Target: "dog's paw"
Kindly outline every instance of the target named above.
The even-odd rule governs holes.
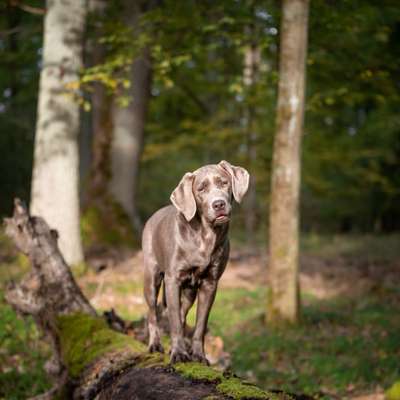
[[[192,353],[191,358],[192,361],[201,363],[206,365],[209,366],[210,364],[209,362],[203,353]]]
[[[154,343],[150,344],[148,349],[150,353],[158,352],[160,353],[164,353],[164,349],[162,345],[158,342],[159,343]]]
[[[171,350],[170,359],[170,363],[172,364],[182,362],[186,362],[191,361],[191,358],[188,352],[185,350],[181,348],[176,348]]]

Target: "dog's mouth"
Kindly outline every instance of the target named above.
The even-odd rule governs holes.
[[[220,224],[228,222],[230,218],[228,214],[224,213],[219,213],[216,217],[215,219],[215,223]]]

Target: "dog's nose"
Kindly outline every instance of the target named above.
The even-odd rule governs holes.
[[[225,206],[226,204],[224,200],[217,200],[212,203],[213,210],[214,209],[216,211],[220,211],[225,209]]]

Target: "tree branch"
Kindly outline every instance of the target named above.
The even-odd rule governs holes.
[[[22,10],[31,14],[38,15],[43,15],[46,13],[46,9],[45,8],[41,8],[35,7],[25,4],[21,3],[21,1],[19,0],[10,0],[10,5],[21,9]]]

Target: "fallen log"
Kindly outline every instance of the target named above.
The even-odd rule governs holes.
[[[302,398],[282,393],[264,391],[254,385],[244,382],[234,375],[221,372],[198,363],[190,363],[170,365],[168,356],[157,353],[149,354],[145,345],[129,336],[112,329],[104,318],[98,315],[78,286],[57,245],[57,232],[51,230],[42,218],[29,215],[25,206],[17,199],[15,205],[13,217],[5,220],[5,232],[14,242],[18,249],[28,257],[32,268],[29,274],[18,283],[11,283],[6,287],[5,299],[21,316],[32,315],[38,327],[52,345],[53,356],[45,365],[46,372],[52,377],[55,386],[49,391],[35,399],[96,399],[100,400],[113,399],[119,400],[130,399],[162,400],[181,399],[193,400],[198,399],[261,399],[280,400]]]

